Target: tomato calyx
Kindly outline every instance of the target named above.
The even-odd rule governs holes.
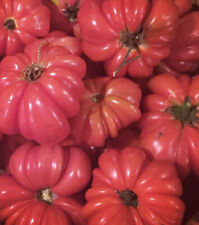
[[[144,41],[145,35],[145,31],[141,28],[143,27],[139,27],[135,33],[131,32],[127,29],[123,31],[121,31],[120,36],[120,42],[122,46],[122,47],[126,47],[128,50],[122,62],[116,70],[114,71],[113,76],[115,78],[117,74],[123,67],[136,60],[141,57],[138,55],[128,60],[128,58],[132,50],[135,49],[138,53],[139,51],[139,45],[141,45]]]
[[[44,71],[42,66],[39,65],[35,63],[34,63],[31,65],[26,67],[24,72],[25,78],[25,80],[29,82],[33,82],[39,79],[43,72]]]
[[[51,205],[53,202],[53,192],[48,188],[44,189],[41,189],[37,191],[37,195],[36,196],[38,201],[42,201],[46,203],[47,204]]]
[[[138,49],[139,45],[142,44],[145,36],[145,33],[141,27],[137,30],[137,31],[133,33],[134,32],[131,32],[127,29],[125,30],[120,33],[120,41],[122,45],[123,46],[127,47],[127,48],[132,50],[133,49],[139,50]]]
[[[94,103],[101,103],[103,101],[104,97],[104,96],[100,94],[96,94],[96,95],[91,96],[91,101]]]
[[[8,29],[9,30],[15,30],[16,28],[16,21],[12,18],[7,18],[4,23],[4,27]]]
[[[131,207],[131,206],[135,208],[137,208],[138,204],[138,198],[136,193],[131,190],[127,189],[126,190],[120,191],[116,190],[116,193],[119,194],[119,195],[121,199],[123,204],[129,207]]]
[[[77,1],[77,3],[71,6],[72,5],[66,4],[66,8],[62,10],[63,13],[68,20],[72,23],[76,23],[77,19],[77,15],[80,8],[79,3],[79,1]]]
[[[189,95],[185,99],[184,103],[181,105],[175,105],[168,108],[167,111],[169,113],[177,120],[180,120],[182,123],[183,128],[187,123],[190,126],[195,127],[195,125],[194,125],[199,119],[196,115],[199,111],[198,112],[197,106],[191,104]]]

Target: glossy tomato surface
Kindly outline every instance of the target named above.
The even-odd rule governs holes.
[[[17,0],[13,1],[9,0],[1,0],[0,3],[0,56],[8,55],[12,55],[23,50],[26,44],[36,40],[37,37],[42,37],[47,35],[49,31],[50,27],[50,16],[48,8],[42,4],[40,0]]]
[[[5,175],[0,175],[0,220],[3,221],[5,220],[7,225],[16,224],[31,224],[44,225],[48,224],[57,225],[81,225],[86,224],[80,213],[82,206],[72,195],[75,194],[85,187],[89,181],[91,174],[90,162],[86,154],[80,148],[68,148],[64,149],[58,145],[53,146],[43,145],[36,145],[32,143],[28,143],[19,147],[13,154],[10,161],[10,166],[11,176]]]
[[[85,144],[89,146],[100,147],[104,146],[105,140],[109,137],[117,137],[119,129],[126,127],[131,123],[136,121],[140,118],[141,114],[139,107],[140,102],[141,98],[141,93],[140,89],[137,84],[130,80],[126,78],[120,78],[112,79],[108,77],[97,77],[99,78],[85,80],[85,90],[80,100],[80,110],[78,114],[71,121],[71,133],[74,140],[77,144]]]
[[[65,48],[60,46],[51,44],[48,40],[39,40],[30,44],[25,48],[24,53],[19,53],[14,56],[8,56],[3,59],[0,64],[0,114],[1,118],[0,125],[0,129],[7,134],[15,134],[19,133],[29,140],[34,140],[40,143],[46,143],[50,144],[57,143],[65,139],[70,131],[68,120],[68,118],[75,116],[79,110],[79,99],[83,91],[83,84],[82,79],[85,74],[86,68],[85,61],[78,56],[73,55]]]
[[[85,54],[94,61],[104,61],[107,75],[114,77],[123,76],[128,73],[132,76],[142,77],[151,75],[153,70],[154,66],[158,64],[161,60],[169,55],[170,45],[171,41],[174,39],[179,19],[180,10],[173,0],[152,0],[154,1],[144,0],[135,1],[127,0],[93,0],[85,3],[81,8],[78,14],[78,21],[80,25],[82,44],[82,49]]]
[[[199,147],[198,114],[199,92],[199,75],[192,78],[186,75],[182,75],[178,78],[177,78],[170,74],[162,74],[151,79],[149,83],[149,87],[153,93],[147,96],[146,96],[143,102],[144,107],[147,112],[142,117],[140,121],[140,126],[142,130],[140,138],[140,146],[146,149],[153,158],[163,160],[169,160],[175,163],[176,166],[181,177],[186,177],[192,169],[199,176]]]
[[[182,187],[176,171],[174,167],[171,163],[164,161],[148,161],[144,152],[140,149],[131,147],[127,147],[121,151],[117,151],[116,149],[112,149],[102,154],[99,158],[99,168],[94,169],[92,186],[86,193],[87,204],[83,208],[82,213],[88,220],[88,225],[130,225],[134,224],[141,225],[149,224],[153,225],[162,224],[176,224],[180,225],[183,216],[184,208],[184,204],[179,198],[182,193]]]

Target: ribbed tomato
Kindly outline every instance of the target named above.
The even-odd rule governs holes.
[[[156,160],[149,162],[144,152],[140,149],[129,147],[119,151],[112,149],[102,154],[98,159],[99,168],[94,169],[92,186],[86,193],[87,204],[83,208],[82,213],[88,220],[88,225],[130,225],[135,224],[144,225],[148,224],[153,225],[161,224],[174,225],[180,225],[181,223],[185,207],[183,203],[179,198],[182,193],[182,188],[180,180],[177,176],[177,173],[173,165],[167,161],[156,161]]]
[[[149,87],[153,93],[144,98],[143,103],[146,113],[142,115],[140,122],[140,126],[142,130],[140,138],[140,146],[148,151],[150,155],[156,159],[173,161],[177,167],[180,177],[186,177],[192,169],[199,177],[199,118],[198,109],[199,103],[199,75],[192,78],[186,75],[182,75],[178,78],[177,78],[170,74],[162,74],[151,79],[149,83]]]
[[[140,102],[141,98],[141,93],[140,89],[137,84],[130,80],[126,78],[120,78],[112,79],[109,77],[99,77],[94,79],[89,79],[84,82],[85,86],[85,90],[80,100],[80,110],[78,114],[71,121],[71,132],[72,136],[77,144],[86,144],[89,146],[102,147],[108,137],[116,137],[118,134],[118,130],[127,126],[131,123],[136,121],[140,118],[141,114],[139,107]]]
[[[80,213],[82,205],[71,196],[75,194],[85,187],[89,181],[91,174],[90,162],[86,154],[80,148],[70,148],[64,149],[57,145],[53,146],[43,145],[35,145],[30,142],[19,147],[13,154],[10,161],[10,166],[11,176],[5,175],[0,175],[0,220],[3,221],[5,220],[7,225],[22,224],[30,224],[45,225],[49,224],[54,225],[84,225],[86,224]]]
[[[170,45],[171,41],[174,39],[179,20],[180,9],[179,9],[173,0],[133,0],[93,0],[85,2],[78,13],[78,21],[80,26],[82,42],[82,49],[84,53],[94,61],[104,61],[107,74],[112,77],[123,76],[128,73],[132,76],[148,76],[152,74],[153,69],[161,60],[169,55]]]
[[[12,55],[18,52],[22,51],[26,44],[36,40],[37,37],[42,37],[47,35],[49,31],[50,25],[50,16],[48,8],[41,3],[41,0],[1,0],[0,3],[0,56],[8,55]]]
[[[67,49],[60,46],[50,44],[47,40],[40,40],[28,45],[25,49],[24,53],[19,53],[14,56],[8,56],[3,59],[0,64],[0,130],[8,134],[15,134],[19,133],[30,140],[35,140],[40,143],[57,143],[65,139],[69,133],[70,129],[67,118],[75,116],[79,110],[79,99],[83,91],[83,84],[82,79],[86,71],[85,61],[78,56],[70,54],[70,53]]]

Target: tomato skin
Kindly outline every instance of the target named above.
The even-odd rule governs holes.
[[[141,149],[130,147],[128,147],[120,151],[113,149],[103,153],[98,159],[99,168],[94,169],[92,186],[86,193],[87,204],[83,207],[82,212],[84,216],[88,219],[88,225],[95,224],[101,225],[112,224],[120,225],[143,224],[181,224],[181,222],[184,210],[184,204],[179,198],[182,193],[182,186],[175,169],[171,163],[164,161],[153,161],[149,162],[145,154]],[[138,202],[137,206],[127,206],[121,199],[117,191],[127,190],[133,191],[137,195],[136,200]],[[153,199],[153,202],[149,199]]]
[[[81,149],[73,147],[63,148],[58,145],[53,146],[43,145],[39,145],[29,142],[19,147],[12,155],[10,161],[10,166],[11,176],[5,175],[0,175],[0,220],[6,220],[9,225],[18,223],[27,224],[32,218],[37,221],[36,224],[40,225],[44,225],[48,218],[52,218],[52,224],[64,225],[81,224],[81,225],[85,224],[83,219],[80,213],[82,205],[75,200],[71,195],[75,194],[85,187],[89,181],[91,176],[91,168],[89,159],[86,154]],[[40,195],[38,195],[38,192],[47,188],[53,193],[49,197],[53,200],[50,204],[42,200]],[[60,219],[55,215],[60,213]]]
[[[67,118],[72,117],[77,114],[79,107],[79,99],[84,89],[82,79],[86,71],[86,66],[84,60],[77,56],[71,54],[67,49],[57,45],[53,46],[46,40],[40,40],[30,44],[25,48],[24,53],[19,53],[14,56],[8,56],[3,59],[0,64],[0,102],[1,115],[0,130],[1,130],[10,135],[19,133],[29,140],[35,140],[40,143],[45,143],[52,144],[57,143],[65,139],[68,135],[70,131],[69,123]],[[26,68],[33,68],[31,67],[37,64],[42,71],[40,77],[36,81],[33,73],[33,82],[31,77],[27,77]]]
[[[110,76],[114,77],[123,76],[128,73],[129,75],[142,77],[151,75],[153,69],[161,60],[169,55],[170,44],[174,37],[179,18],[179,9],[173,1],[164,1],[160,0],[151,2],[146,0],[138,1],[127,1],[123,0],[115,1],[116,0],[100,1],[95,0],[86,2],[81,8],[78,14],[78,21],[80,26],[82,41],[82,49],[85,54],[94,61],[104,61],[105,65],[106,73]],[[143,23],[143,32],[139,34],[140,42],[137,47],[130,47],[122,42],[122,33],[128,29],[128,31],[135,34],[141,26]],[[126,61],[131,60],[139,55],[140,53],[140,57],[125,66],[119,71],[116,71],[122,63],[126,55],[128,55]]]
[[[48,8],[42,4],[40,0],[21,0],[15,1],[5,0],[0,2],[0,15],[1,13],[0,20],[0,56],[8,55],[12,55],[23,50],[26,45],[31,42],[36,40],[37,37],[42,37],[47,35],[49,31],[50,27],[50,16]],[[11,18],[15,21],[16,25],[16,29],[8,29],[5,25],[5,21],[10,18]]]
[[[197,10],[196,12],[192,12],[182,17],[179,26],[176,37],[173,42],[172,45],[170,55],[164,61],[166,64],[180,73],[186,73],[191,72],[195,70],[199,67],[199,13]],[[194,24],[194,26],[190,26],[190,24]],[[182,37],[183,35],[183,38],[179,38]]]
[[[198,74],[192,79],[186,75],[181,75],[178,79],[170,74],[162,74],[150,80],[149,87],[152,92],[153,93],[145,97],[143,104],[146,111],[142,116],[140,123],[141,133],[139,146],[147,150],[148,153],[154,158],[160,160],[170,160],[176,164],[180,177],[185,178],[192,170],[199,176],[199,169],[198,165],[199,160],[198,147],[199,134],[197,129],[198,125],[197,121],[192,125],[186,122],[183,124],[180,119],[175,118],[172,114],[169,113],[168,109],[173,106],[179,105],[179,106],[183,105],[186,97],[189,95],[190,103],[193,107],[197,106],[199,100],[198,98],[199,88],[198,90],[199,78]]]
[[[82,52],[80,42],[77,38],[70,36],[64,32],[60,31],[51,31],[45,38],[45,40],[48,40],[52,46],[60,46],[65,48],[72,54],[80,56]]]
[[[127,126],[131,123],[136,121],[140,118],[141,114],[139,109],[139,105],[141,98],[141,92],[138,86],[133,82],[128,79],[124,78],[120,78],[112,79],[108,77],[100,77],[102,78],[89,79],[84,82],[85,86],[85,90],[80,100],[80,110],[77,116],[71,119],[71,133],[72,137],[77,144],[85,144],[89,146],[100,147],[104,145],[105,140],[109,137],[116,137],[118,134],[118,130]]]

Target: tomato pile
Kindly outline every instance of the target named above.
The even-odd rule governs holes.
[[[199,224],[199,37],[199,0],[0,0],[0,216],[0,224],[5,225],[183,225]]]

